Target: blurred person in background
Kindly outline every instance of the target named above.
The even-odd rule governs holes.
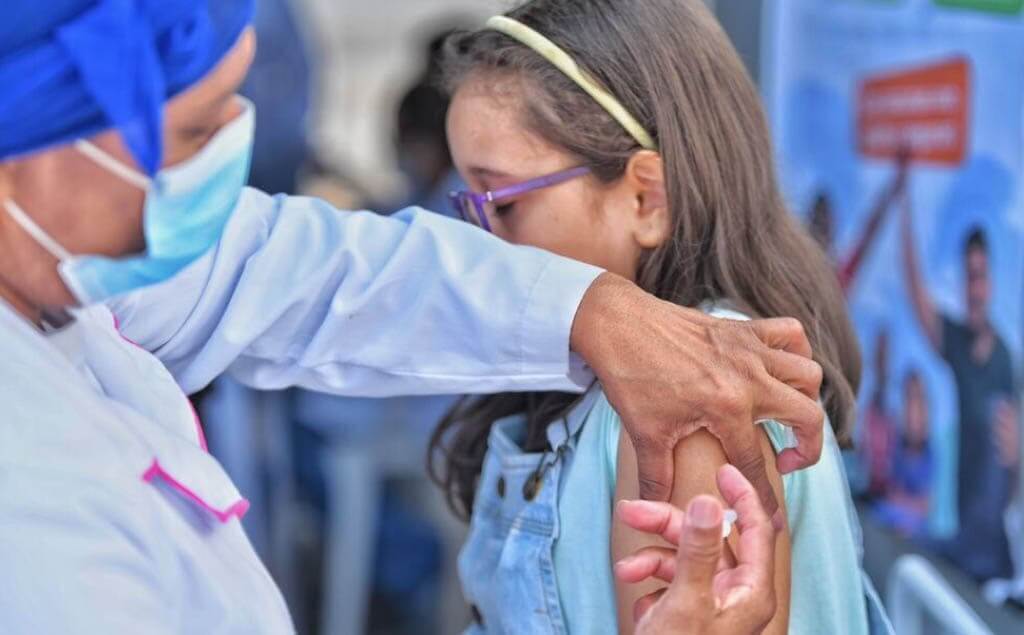
[[[296,194],[299,171],[308,157],[310,148],[306,136],[315,72],[311,61],[317,57],[309,54],[310,38],[304,37],[294,11],[293,0],[256,0],[253,24],[258,41],[253,64],[239,92],[256,103],[256,128],[249,182],[251,186],[269,193]]]
[[[435,23],[451,26],[424,31],[431,34],[419,44],[415,59],[422,66],[397,101],[392,142],[399,170],[404,179],[404,190],[399,200],[381,203],[380,208],[384,213],[415,207],[450,216],[454,214],[448,201],[449,192],[463,188],[463,183],[453,165],[444,128],[450,99],[441,85],[440,65],[443,43],[463,20],[449,18]],[[374,577],[375,609],[372,616],[378,621],[385,619],[399,632],[423,630],[437,611],[439,604],[436,591],[441,566],[453,567],[454,552],[446,552],[439,558],[437,527],[424,522],[423,509],[415,509],[412,498],[434,494],[417,489],[431,486],[423,481],[411,485],[416,491],[405,497],[387,493],[382,508]],[[429,433],[458,397],[452,396],[442,405],[436,397],[404,399],[408,433],[423,443],[424,452]],[[410,568],[409,563],[420,563],[419,568]],[[416,466],[422,467],[420,454]]]
[[[835,226],[835,212],[830,195],[823,189],[815,195],[807,216],[807,227],[811,235],[819,245],[829,256],[834,258]]]
[[[440,70],[441,52],[445,40],[456,28],[440,30],[429,38],[420,55],[426,64],[400,99],[396,114],[394,143],[399,169],[406,181],[406,190],[401,204],[384,207],[398,209],[415,206],[445,214],[452,214],[448,199],[449,192],[462,188],[462,181],[453,165],[445,133],[445,125],[449,99],[441,84]]]
[[[798,315],[807,326],[825,372],[822,392],[830,423],[820,466],[785,480],[770,466],[773,487],[787,515],[777,546],[774,584],[779,607],[765,632],[818,633],[868,633],[870,588],[862,579],[857,520],[842,469],[838,443],[850,439],[861,357],[842,295],[824,255],[783,204],[771,166],[772,150],[759,96],[735,50],[706,6],[698,0],[640,0],[608,2],[535,0],[490,21],[479,31],[454,36],[445,66],[453,97],[447,125],[453,159],[471,189],[452,196],[463,217],[514,243],[536,246],[613,270],[666,301],[700,306],[710,314],[744,321],[749,316]],[[650,538],[631,532],[613,519],[613,501],[637,496],[641,483],[629,437],[622,433],[620,414],[604,397],[611,388],[598,383],[582,397],[557,393],[505,394],[464,400],[435,434],[432,470],[459,514],[470,517],[470,533],[460,558],[460,576],[477,623],[470,632],[633,632],[633,603],[658,587],[615,584],[610,558],[650,545]],[[699,494],[718,494],[714,476],[727,459],[716,437],[702,432],[678,444],[671,502],[681,508]],[[776,422],[758,425],[767,465],[788,446],[787,435]],[[732,558],[738,546],[734,535],[723,549]],[[699,257],[686,255],[691,245],[701,245]]]
[[[414,204],[425,209],[446,211],[449,207],[445,202],[448,189],[439,190],[448,179],[452,170],[451,158],[444,137],[444,120],[448,105],[448,101],[438,88],[430,84],[422,83],[414,85],[400,102],[397,119],[397,132],[395,145],[401,171],[406,180],[407,198],[397,209],[403,209]]]
[[[889,339],[888,332],[883,328],[875,337],[874,358],[874,382],[872,396],[863,417],[862,444],[858,449],[866,470],[866,488],[864,492],[868,497],[877,498],[885,495],[889,482],[891,447],[896,428],[886,400],[886,392],[888,388],[888,361]]]
[[[362,209],[370,197],[363,186],[350,176],[350,171],[325,160],[314,151],[310,151],[299,170],[297,182],[297,192],[301,195],[321,199],[338,209]]]
[[[1012,577],[1013,572],[1002,517],[1016,491],[1020,456],[1018,404],[1015,397],[1013,369],[1008,348],[989,318],[992,290],[990,252],[984,232],[977,226],[968,232],[963,243],[963,258],[965,318],[959,320],[941,311],[935,304],[920,273],[912,223],[912,210],[908,194],[904,200],[902,219],[902,243],[904,272],[915,314],[932,349],[947,362],[956,384],[958,401],[957,498],[959,529],[953,541],[941,551],[978,580]]]
[[[851,250],[841,257],[836,253],[835,238],[835,211],[832,199],[824,189],[815,196],[808,217],[808,229],[817,242],[833,260],[835,269],[844,293],[849,295],[857,276],[889,213],[905,190],[909,165],[909,154],[904,153],[897,160],[895,173],[891,181],[883,188],[869,213],[866,221]]]
[[[874,509],[876,515],[883,524],[893,527],[906,536],[923,538],[927,536],[930,498],[934,474],[934,460],[931,447],[928,398],[922,375],[916,370],[911,370],[906,373],[903,383],[903,415],[900,435],[892,445],[892,451],[885,457],[890,464],[891,476],[884,500],[879,500]]]
[[[255,53],[251,3],[246,0],[18,0],[6,3],[0,36],[0,281],[0,402],[5,405],[0,427],[0,632],[280,633],[293,631],[288,609],[238,522],[249,506],[205,446],[203,431],[185,396],[227,371],[254,388],[300,387],[357,396],[508,390],[582,390],[599,376],[636,438],[643,496],[667,499],[673,478],[672,450],[678,440],[704,427],[713,431],[735,463],[752,476],[769,514],[777,511],[753,421],[773,417],[792,423],[800,443],[771,466],[786,472],[816,462],[823,446],[816,363],[800,323],[786,318],[739,325],[661,301],[612,273],[537,250],[510,245],[465,224],[413,210],[387,218],[371,213],[342,213],[315,199],[276,197],[245,187],[254,136],[254,106],[236,95]]]

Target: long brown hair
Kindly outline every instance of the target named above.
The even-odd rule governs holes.
[[[706,300],[727,300],[746,313],[759,317],[789,316],[801,320],[824,373],[822,399],[840,443],[848,442],[860,378],[860,353],[833,269],[825,254],[787,210],[777,186],[770,137],[757,90],[724,32],[701,0],[531,0],[508,14],[545,35],[569,53],[586,73],[616,96],[656,139],[663,161],[673,230],[670,240],[643,255],[636,284],[659,298],[692,307]],[[485,30],[454,35],[448,42],[445,63],[447,82],[452,92],[468,78],[515,79],[525,88],[522,112],[527,128],[576,157],[605,183],[621,179],[631,156],[640,149],[632,137],[585,92],[534,51],[497,32]],[[539,451],[546,447],[545,427],[573,405],[574,396],[556,393],[503,394],[461,401],[433,434],[428,464],[432,478],[444,489],[455,512],[468,517],[493,421],[510,414],[525,413],[529,424],[524,450]]]

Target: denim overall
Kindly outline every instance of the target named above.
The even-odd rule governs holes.
[[[478,485],[470,531],[459,557],[459,573],[466,599],[471,606],[474,621],[467,629],[466,634],[567,634],[555,577],[553,547],[559,535],[558,499],[563,476],[570,468],[579,433],[602,391],[594,388],[566,417],[548,426],[549,450],[543,453],[524,453],[520,447],[526,436],[526,419],[520,415],[499,420],[492,428],[488,442],[488,451]],[[892,630],[878,597],[868,578],[863,575],[870,634],[892,635]],[[594,513],[609,513],[605,508]]]
[[[459,572],[467,602],[471,604],[474,621],[466,633],[525,634],[563,634],[567,632],[558,594],[553,564],[553,546],[559,534],[558,503],[560,484],[583,424],[601,393],[594,387],[567,416],[550,425],[547,431],[550,448],[546,453],[524,453],[520,447],[526,436],[526,418],[520,415],[499,420],[492,428],[488,442],[488,451],[478,485],[474,506],[474,516],[469,535],[459,557]]]

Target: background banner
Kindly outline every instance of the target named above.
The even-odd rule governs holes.
[[[1024,537],[1005,528],[1020,519],[1021,383],[1024,323],[1024,1],[1020,0],[779,0],[769,5],[763,77],[786,197],[831,256],[849,301],[865,357],[856,450],[847,453],[853,490],[866,501],[874,518],[947,557],[978,580],[1012,577],[1014,552],[1024,561]]]

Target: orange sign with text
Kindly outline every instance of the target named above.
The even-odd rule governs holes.
[[[961,164],[966,154],[969,142],[970,64],[962,57],[938,64],[869,77],[860,84],[857,100],[857,141],[859,152],[869,158],[893,159],[908,151],[912,160],[953,165]]]

